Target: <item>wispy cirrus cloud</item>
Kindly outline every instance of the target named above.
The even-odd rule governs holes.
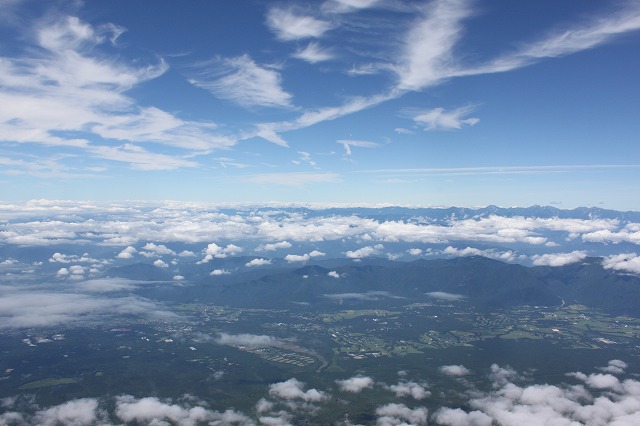
[[[293,56],[297,58],[313,64],[330,60],[334,58],[334,55],[330,49],[320,47],[319,43],[315,42],[311,42],[304,48],[296,51]]]
[[[327,31],[333,27],[329,22],[307,15],[299,13],[292,8],[287,8],[275,7],[268,10],[266,22],[268,26],[278,39],[284,41],[290,41],[309,38],[316,38],[320,37]]]
[[[370,148],[374,148],[379,147],[382,145],[375,142],[360,140],[338,140],[337,143],[344,145],[346,155],[350,156],[352,154],[351,147]]]
[[[594,18],[580,24],[572,24],[552,30],[542,37],[535,41],[521,44],[520,48],[513,52],[505,54],[480,66],[462,69],[454,74],[458,75],[466,75],[504,72],[527,66],[546,58],[552,58],[564,56],[581,51],[593,48],[610,41],[616,37],[629,32],[640,30],[640,5],[636,2],[620,2],[617,11],[609,16]]]
[[[291,107],[292,95],[283,90],[280,74],[276,70],[258,65],[248,54],[231,58],[220,58],[198,65],[203,70],[189,80],[191,84],[209,91],[219,98],[228,100],[246,107],[260,106],[265,107]]]
[[[168,66],[162,59],[156,64],[138,66],[126,63],[105,52],[103,45],[113,43],[125,30],[112,24],[93,26],[73,16],[63,16],[39,21],[28,29],[32,35],[33,44],[20,55],[12,57],[0,57],[0,140],[16,143],[30,143],[79,149],[95,158],[132,164],[135,168],[157,169],[149,165],[157,159],[166,165],[172,161],[159,154],[147,153],[147,160],[141,160],[145,152],[138,150],[134,155],[126,148],[130,143],[137,142],[166,145],[187,150],[207,151],[235,144],[235,139],[218,135],[214,123],[182,120],[173,114],[151,107],[141,107],[124,92],[142,83],[157,78],[166,72]],[[125,143],[124,148],[115,148],[109,145],[98,145],[101,139],[115,139]],[[168,168],[196,166],[195,162],[178,159]]]
[[[453,130],[460,129],[464,126],[473,126],[481,120],[474,117],[464,118],[475,110],[475,107],[467,107],[462,107],[452,110],[446,110],[440,107],[420,112],[416,114],[412,117],[414,122],[428,131],[435,130]]]

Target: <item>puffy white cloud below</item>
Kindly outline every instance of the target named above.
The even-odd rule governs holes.
[[[436,291],[434,292],[429,292],[425,294],[428,296],[436,299],[443,300],[452,301],[461,300],[466,298],[466,296],[459,294],[451,293],[440,291]]]
[[[640,257],[635,253],[626,253],[622,254],[608,256],[604,258],[602,264],[605,269],[611,269],[616,271],[625,272],[636,274],[640,274]]]
[[[246,267],[251,267],[262,266],[271,264],[271,260],[262,258],[255,258],[245,264]]]
[[[279,341],[274,336],[247,334],[236,334],[220,333],[220,335],[215,339],[216,343],[224,345],[237,346],[263,347],[276,345]]]
[[[395,385],[391,385],[387,388],[394,393],[398,398],[405,397],[412,397],[413,399],[420,400],[427,398],[431,396],[431,392],[426,389],[426,385],[422,385],[415,382],[409,381],[402,381]]]
[[[548,266],[557,267],[579,262],[583,260],[587,257],[587,251],[574,251],[569,253],[560,253],[537,255],[532,256],[532,261],[534,265],[539,266]]]
[[[512,262],[518,257],[514,252],[510,250],[501,252],[497,250],[493,249],[487,249],[483,250],[475,248],[469,247],[464,248],[466,249],[459,249],[449,246],[443,250],[443,254],[459,257],[470,256],[481,256],[498,260],[505,262]]]
[[[380,254],[380,251],[385,248],[382,244],[378,244],[374,246],[366,246],[354,251],[348,251],[345,253],[346,257],[353,259],[360,259]]]
[[[470,374],[470,372],[467,368],[462,365],[448,365],[444,366],[441,366],[439,369],[442,373],[449,376],[458,377],[465,376],[469,374]]]
[[[136,315],[169,318],[175,318],[175,315],[164,309],[159,305],[147,299],[132,296],[120,297],[106,297],[87,294],[38,291],[7,293],[0,296],[0,328],[54,327],[60,325],[67,325],[90,324],[114,315]],[[96,287],[104,287],[110,289],[118,283],[101,282],[90,284],[86,291],[95,292]]]
[[[292,400],[299,399],[308,402],[320,402],[325,400],[329,397],[325,392],[314,389],[304,390],[306,384],[294,378],[292,378],[286,381],[272,384],[269,387],[269,395],[275,397],[286,400]]]
[[[339,386],[340,390],[347,392],[354,393],[360,393],[362,390],[373,387],[374,381],[371,377],[363,376],[355,376],[348,379],[340,380],[336,380],[336,382]]]

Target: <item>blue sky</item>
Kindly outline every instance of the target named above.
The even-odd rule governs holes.
[[[554,204],[561,207],[596,206],[640,210],[640,117],[640,3],[629,1],[426,1],[370,0],[194,2],[120,1],[105,2],[0,0],[0,200],[56,199],[137,200],[171,199],[216,202],[270,202],[376,203],[461,206]]]

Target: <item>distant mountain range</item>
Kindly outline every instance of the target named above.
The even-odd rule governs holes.
[[[433,300],[427,293],[441,294],[445,297],[463,299],[484,309],[491,309],[524,305],[537,306],[559,306],[563,304],[580,304],[601,309],[611,314],[640,316],[640,277],[616,273],[603,269],[599,258],[587,258],[584,262],[560,267],[530,267],[502,262],[477,256],[450,259],[420,260],[409,262],[394,262],[383,259],[369,259],[356,263],[349,263],[329,268],[317,265],[310,265],[299,268],[274,266],[266,270],[215,277],[196,272],[181,285],[162,284],[139,288],[138,293],[147,297],[176,302],[194,302],[250,307],[291,308],[294,303],[308,305],[319,303],[376,303],[381,305],[420,302]],[[133,279],[170,280],[157,268],[142,263],[110,270],[108,275]],[[239,258],[234,262],[239,263],[246,260]]]

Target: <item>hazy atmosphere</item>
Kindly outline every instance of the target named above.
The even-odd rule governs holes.
[[[0,0],[0,426],[299,426],[524,426],[637,426],[640,422],[640,5],[638,1],[566,0],[320,0],[316,1]]]

